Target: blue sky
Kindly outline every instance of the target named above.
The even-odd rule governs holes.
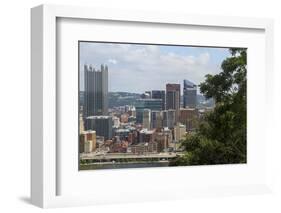
[[[90,64],[98,70],[101,64],[106,64],[109,69],[109,91],[118,91],[142,93],[148,90],[165,89],[166,83],[179,83],[182,85],[184,79],[188,79],[196,84],[203,82],[206,74],[218,74],[221,70],[220,65],[223,60],[230,55],[227,48],[215,48],[199,47],[156,45],[124,44],[108,43],[80,42],[80,89],[83,90],[84,85],[83,64]]]

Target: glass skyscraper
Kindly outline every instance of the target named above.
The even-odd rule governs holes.
[[[176,116],[176,122],[178,121],[180,109],[180,101],[181,95],[180,88],[180,84],[166,84],[166,110],[170,110],[171,109],[175,110]]]
[[[96,135],[99,136],[103,136],[105,140],[111,139],[113,134],[113,130],[112,125],[113,127],[113,121],[111,116],[89,116],[85,121],[85,126],[86,130],[92,130],[96,131]]]
[[[184,84],[183,97],[184,108],[196,108],[197,102],[197,86],[193,83],[188,80],[184,80]]]
[[[101,69],[99,70],[95,70],[92,66],[84,65],[84,88],[85,92],[84,97],[84,110],[83,108],[84,114],[84,118],[90,116],[103,115],[107,115],[108,111],[108,67],[106,66],[101,65]]]
[[[151,93],[152,98],[155,99],[162,99],[162,110],[165,110],[166,101],[166,97],[165,90],[152,90]]]
[[[136,107],[135,105],[136,111],[136,117],[137,123],[142,123],[143,121],[143,115],[144,109],[148,109],[152,111],[161,111],[162,107],[162,99],[138,99],[136,102]]]

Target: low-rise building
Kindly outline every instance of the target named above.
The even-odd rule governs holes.
[[[115,136],[117,136],[121,139],[119,140],[128,140],[128,138],[130,131],[129,129],[116,129],[115,132]]]
[[[158,147],[158,152],[160,152],[167,151],[168,147],[169,147],[173,140],[173,137],[172,130],[170,130],[170,129],[166,127],[161,130],[161,132],[157,132],[155,138],[156,143],[157,141]]]
[[[121,123],[128,123],[129,114],[127,113],[123,113],[122,115],[121,113],[120,119]]]
[[[128,142],[126,141],[121,141],[119,142],[115,142],[111,144],[110,148],[110,152],[115,153],[126,153],[127,151],[128,146]]]
[[[139,143],[148,142],[153,142],[155,137],[155,132],[157,131],[153,130],[143,129],[139,131],[138,141]]]
[[[158,149],[157,142],[151,142],[149,143],[145,142],[147,143],[141,143],[133,145],[130,145],[129,148],[131,153],[138,154],[144,154],[153,153],[157,153]]]

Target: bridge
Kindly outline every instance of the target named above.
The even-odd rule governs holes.
[[[81,160],[94,163],[95,162],[117,162],[124,161],[122,162],[137,161],[165,161],[170,160],[177,157],[182,154],[178,153],[153,153],[138,155],[140,154],[122,153],[81,153],[80,156],[80,160]]]

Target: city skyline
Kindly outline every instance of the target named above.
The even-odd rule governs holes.
[[[242,120],[245,125],[246,118],[246,49],[226,49],[196,47],[134,44],[99,43],[80,42],[80,85],[85,90],[79,93],[79,149],[80,157],[79,170],[98,169],[109,169],[159,167],[189,165],[199,165],[227,163],[246,163],[245,134],[246,128],[236,122]],[[232,145],[228,147],[228,143],[235,143],[239,140],[240,146]],[[237,130],[236,134],[231,134],[235,126]],[[237,105],[240,105],[239,111],[237,114]],[[90,63],[93,58],[96,63]],[[234,86],[238,89],[231,91]],[[201,88],[202,94],[198,93]],[[233,95],[233,99],[228,97]],[[232,82],[231,86],[228,82]]]
[[[109,85],[108,92],[125,92],[142,93],[147,90],[165,90],[167,78],[170,83],[180,84],[183,85],[182,79],[187,79],[193,82],[197,85],[203,81],[206,74],[218,74],[221,70],[220,65],[224,58],[230,55],[228,48],[201,47],[162,45],[132,44],[116,43],[106,43],[84,42],[80,42],[80,90],[84,92],[84,77],[83,70],[85,64],[92,64],[93,67],[99,69],[101,64],[105,64],[110,68]]]

